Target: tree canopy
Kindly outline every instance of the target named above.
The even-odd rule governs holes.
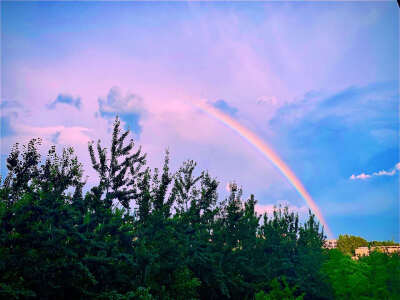
[[[1,181],[0,194],[0,298],[9,299],[281,299],[327,299],[358,294],[350,291],[349,283],[363,284],[371,278],[373,272],[384,272],[375,261],[383,261],[385,266],[399,270],[398,260],[377,255],[360,262],[353,262],[340,254],[321,248],[326,238],[312,212],[303,224],[298,216],[286,207],[277,207],[272,215],[258,215],[254,209],[257,201],[253,195],[244,200],[241,188],[233,189],[226,199],[218,199],[218,180],[205,171],[197,171],[195,161],[188,160],[175,172],[170,171],[168,150],[161,169],[150,169],[147,165],[145,153],[128,138],[130,132],[121,130],[120,121],[115,119],[110,148],[102,146],[101,141],[89,143],[88,148],[93,168],[99,174],[99,182],[87,188],[83,175],[83,168],[72,148],[64,149],[60,155],[53,146],[43,161],[38,150],[41,140],[34,139],[20,149],[18,143],[13,147],[7,161],[8,175]],[[376,288],[381,284],[386,287],[372,295],[386,297],[398,292],[398,281],[382,275]],[[351,276],[355,271],[357,279]]]
[[[350,255],[354,255],[355,253],[355,249],[359,247],[364,247],[368,246],[368,241],[363,238],[356,236],[350,235],[344,234],[346,235],[339,235],[339,237],[337,241],[337,248],[344,253]]]

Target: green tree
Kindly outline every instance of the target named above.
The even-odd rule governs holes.
[[[95,195],[92,191],[83,196],[82,166],[71,148],[64,149],[61,156],[57,154],[55,148],[51,148],[43,165],[37,148],[40,144],[38,140],[31,140],[21,153],[17,145],[13,147],[8,162],[8,174],[0,188],[0,258],[0,298],[7,298],[74,299],[101,298],[109,294],[118,295],[137,294],[141,287],[137,280],[137,270],[132,242],[135,235],[132,218],[125,209],[106,207],[98,209]],[[97,190],[97,195],[100,200],[105,190]]]
[[[325,236],[319,224],[311,213],[305,223],[300,223],[297,215],[282,207],[276,208],[272,216],[258,216],[255,210],[257,201],[253,195],[244,201],[241,188],[234,188],[224,201],[218,199],[218,181],[207,172],[197,170],[195,161],[186,161],[176,173],[170,171],[168,150],[161,170],[150,169],[140,148],[134,150],[133,141],[125,142],[130,132],[121,130],[118,117],[114,124],[110,148],[103,147],[99,140],[95,148],[93,141],[88,147],[93,167],[98,173],[98,183],[86,189],[82,166],[71,147],[58,154],[55,147],[51,147],[46,159],[42,161],[38,149],[41,140],[33,140],[20,150],[18,144],[13,147],[7,162],[9,172],[0,187],[0,298],[17,299],[254,299],[256,292],[274,299],[278,297],[313,299],[332,299],[327,283],[337,275],[320,271],[328,257],[322,247]],[[390,268],[398,268],[398,261],[377,256],[375,260],[356,265],[370,282],[373,269],[381,273],[379,262]],[[382,275],[378,281],[387,288],[368,295],[390,297],[396,293],[398,281]],[[347,295],[348,291],[335,290],[336,295]]]
[[[381,246],[396,246],[400,245],[399,243],[394,242],[394,240],[389,240],[385,241],[372,241],[368,242],[368,247]]]
[[[2,185],[2,199],[7,205],[11,205],[21,197],[23,193],[31,191],[31,184],[33,179],[39,177],[39,172],[38,165],[41,157],[37,149],[37,147],[41,145],[41,139],[32,139],[27,145],[23,145],[23,152],[21,153],[18,142],[14,145],[7,160],[7,165],[8,173]]]
[[[400,291],[400,256],[397,254],[389,255],[377,252],[372,252],[369,256],[363,257],[358,260],[351,259],[349,255],[344,254],[340,251],[336,249],[328,250],[328,259],[324,264],[322,270],[327,276],[334,293],[336,299],[399,299]]]
[[[364,247],[368,246],[368,242],[364,239],[360,237],[351,235],[344,234],[346,235],[339,235],[339,237],[337,243],[337,248],[345,254],[353,256],[355,253],[355,249],[359,247]]]
[[[110,156],[107,155],[107,148],[102,148],[100,139],[97,143],[97,149],[98,161],[96,157],[93,142],[90,142],[88,147],[93,167],[98,173],[100,180],[99,184],[95,189],[97,195],[104,193],[104,203],[106,208],[111,208],[114,200],[119,202],[124,208],[129,209],[131,200],[136,198],[136,190],[138,183],[138,179],[142,174],[141,169],[146,163],[145,159],[146,155],[142,154],[140,147],[136,152],[132,152],[134,147],[134,143],[132,139],[125,145],[125,140],[129,134],[129,129],[121,134],[120,121],[118,116],[114,123],[110,152]]]
[[[369,270],[368,277],[369,294],[372,299],[399,299],[400,291],[400,254],[387,254],[376,251],[373,251],[370,255],[360,258],[359,263],[367,265]]]
[[[368,266],[353,260],[348,256],[337,250],[334,249],[329,252],[329,259],[324,266],[324,271],[328,276],[335,293],[335,298],[340,299],[367,299],[369,293],[368,290],[368,272],[369,274]]]
[[[263,291],[258,292],[255,296],[255,300],[302,300],[304,296],[304,295],[295,296],[297,287],[290,287],[286,280],[285,281],[285,277],[283,277],[279,280],[276,278],[272,280],[270,284],[271,289],[267,294]]]

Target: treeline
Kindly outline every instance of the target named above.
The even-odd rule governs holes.
[[[355,249],[359,248],[360,247],[367,247],[372,248],[370,247],[385,246],[399,246],[400,244],[393,241],[387,240],[389,241],[368,241],[362,237],[351,235],[343,234],[345,235],[339,235],[339,237],[337,241],[337,247],[342,253],[347,254],[353,256],[355,255]]]
[[[400,256],[397,254],[390,255],[376,251],[372,252],[369,256],[362,257],[357,260],[353,260],[350,255],[345,254],[337,249],[333,249],[327,252],[327,259],[322,268],[322,272],[328,276],[330,285],[334,292],[333,297],[337,299],[400,299]]]
[[[129,132],[121,130],[118,118],[114,124],[110,148],[103,147],[100,142],[88,144],[93,167],[99,175],[99,181],[86,192],[82,166],[71,148],[65,149],[59,156],[53,146],[43,161],[38,152],[39,140],[32,140],[21,149],[18,144],[13,147],[7,161],[8,175],[2,182],[0,190],[0,298],[5,299],[332,299],[396,299],[400,293],[400,261],[398,256],[389,256],[377,253],[358,262],[339,252],[322,249],[326,237],[312,213],[304,223],[299,222],[298,216],[286,208],[277,208],[272,216],[259,216],[255,211],[256,201],[253,196],[243,202],[241,189],[234,187],[227,199],[219,200],[217,193],[218,181],[205,171],[198,173],[194,161],[186,161],[176,173],[169,170],[169,155],[167,151],[162,170],[152,170],[147,166],[146,155],[128,139]],[[366,287],[361,290],[352,288],[353,283],[362,284]],[[392,269],[393,277],[388,279],[387,268]],[[370,281],[374,278],[380,278],[374,286]],[[380,292],[371,291],[367,288],[374,288]]]

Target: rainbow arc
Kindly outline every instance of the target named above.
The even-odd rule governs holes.
[[[306,202],[309,207],[319,220],[323,227],[328,237],[334,237],[326,221],[317,205],[299,179],[289,167],[268,144],[251,131],[229,116],[208,104],[203,102],[195,105],[210,116],[221,122],[225,125],[232,129],[254,147],[278,169]]]

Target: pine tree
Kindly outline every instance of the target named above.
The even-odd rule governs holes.
[[[331,299],[328,280],[339,280],[336,269],[332,274],[320,268],[328,257],[321,247],[325,237],[312,213],[302,225],[298,217],[287,208],[277,207],[272,217],[256,215],[256,199],[252,194],[247,201],[242,201],[242,190],[234,185],[228,199],[219,202],[217,192],[218,182],[205,171],[196,176],[196,162],[187,160],[175,175],[170,171],[168,150],[161,170],[146,168],[145,156],[140,149],[134,150],[133,141],[125,142],[129,132],[120,130],[120,120],[115,120],[110,149],[103,148],[100,142],[88,146],[93,166],[99,175],[99,183],[83,194],[85,184],[82,167],[71,148],[66,148],[60,156],[52,146],[46,159],[42,164],[37,147],[40,141],[34,140],[20,151],[16,144],[7,160],[9,172],[0,188],[0,298],[79,299],[254,299],[255,294],[278,297],[284,295],[309,299]],[[379,282],[388,286],[371,293],[366,287],[355,291],[340,291],[340,285],[331,284],[339,295],[363,296],[367,293],[384,298],[398,294],[397,279],[391,279],[381,272],[380,263],[397,270],[399,261],[376,256],[354,266],[365,285],[373,276],[369,269],[379,274]],[[350,270],[345,277],[354,281]],[[135,207],[134,215],[126,211]],[[335,267],[335,261],[328,266]]]
[[[27,145],[23,145],[23,152],[21,153],[18,142],[14,145],[8,158],[7,159],[7,164],[8,174],[3,183],[3,191],[2,196],[6,203],[11,204],[16,201],[25,192],[29,192],[32,179],[38,177],[39,173],[38,167],[41,157],[37,149],[41,144],[41,139],[31,139]]]
[[[129,134],[129,129],[121,134],[120,121],[118,116],[114,123],[113,130],[110,153],[110,157],[108,157],[107,148],[102,148],[100,139],[97,143],[97,149],[98,161],[96,158],[93,141],[89,143],[88,147],[93,167],[98,173],[100,180],[99,185],[92,191],[98,196],[105,193],[103,201],[106,208],[112,208],[114,200],[119,202],[124,208],[129,209],[130,205],[129,202],[137,197],[137,190],[138,180],[143,174],[140,169],[146,164],[146,155],[142,154],[141,147],[135,152],[132,151],[134,147],[134,143],[132,139],[125,145],[125,140]]]
[[[169,152],[167,149],[165,156],[162,175],[159,179],[159,172],[157,168],[155,169],[153,177],[153,184],[152,188],[153,194],[153,207],[155,212],[160,213],[166,218],[170,217],[170,212],[172,204],[173,198],[167,199],[167,192],[173,178],[169,171]]]

